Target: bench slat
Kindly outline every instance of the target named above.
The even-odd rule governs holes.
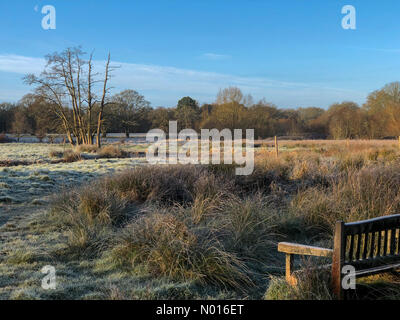
[[[375,243],[376,233],[374,232],[372,232],[371,235],[372,236],[371,241],[371,250],[369,256],[369,258],[374,258],[375,248]]]
[[[355,259],[353,260],[359,260],[360,258],[360,254],[361,242],[361,238],[362,234],[360,232],[357,236],[357,244],[355,254]]]
[[[400,255],[400,229],[398,229],[397,236],[397,254]]]
[[[359,271],[356,271],[356,277],[364,277],[375,274],[381,273],[392,270],[400,269],[400,263],[395,263],[393,264],[385,265],[368,269],[364,269]]]
[[[350,235],[349,238],[350,236],[350,244],[349,253],[349,257],[348,261],[352,261],[354,258],[353,254],[354,248],[354,243],[355,239],[354,235]]]
[[[368,247],[369,241],[369,233],[365,233],[364,236],[364,243],[362,257],[363,260],[366,259]]]
[[[278,251],[291,254],[304,255],[318,256],[323,257],[331,257],[332,255],[333,250],[331,249],[324,248],[312,246],[303,245],[294,243],[283,242],[279,242],[281,243],[278,243]]]

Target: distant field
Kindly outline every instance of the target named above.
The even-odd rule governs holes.
[[[327,247],[332,247],[332,227],[336,220],[352,221],[400,212],[400,147],[396,140],[375,140],[327,141],[323,140],[279,141],[279,156],[275,154],[273,141],[257,141],[255,170],[251,176],[235,176],[230,165],[187,166],[145,166],[145,159],[129,156],[146,149],[146,145],[120,145],[102,154],[110,158],[100,158],[100,150],[72,150],[70,146],[42,144],[0,144],[0,190],[0,299],[216,299],[331,299],[328,272],[305,272],[300,275],[298,288],[291,288],[284,281],[284,256],[276,252],[276,243],[283,240]],[[383,275],[360,280],[359,299],[400,299],[400,278],[392,275]],[[53,265],[57,271],[57,289],[43,290],[40,285],[43,276],[40,271],[44,265]],[[327,261],[315,259],[309,261],[298,259],[296,267],[318,265]],[[30,165],[5,165],[13,161],[28,161]],[[69,162],[63,161],[74,152],[80,157]],[[125,157],[113,158],[114,154]]]

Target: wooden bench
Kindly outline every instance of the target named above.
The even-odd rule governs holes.
[[[293,273],[293,255],[305,255],[325,257],[332,257],[332,262],[331,266],[333,291],[338,300],[343,298],[342,280],[343,278],[342,269],[346,264],[355,267],[355,277],[363,277],[395,270],[400,268],[400,214],[398,214],[350,223],[345,223],[340,221],[336,223],[335,230],[333,249],[329,249],[292,243],[282,242],[278,243],[278,251],[286,253],[286,279],[290,284],[295,285],[297,280]]]

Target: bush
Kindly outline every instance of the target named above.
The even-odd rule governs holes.
[[[268,260],[271,253],[275,248],[275,228],[276,216],[275,212],[270,206],[269,202],[260,194],[243,199],[233,198],[226,200],[226,204],[223,208],[223,217],[218,218],[222,220],[227,233],[226,240],[225,240],[227,248],[242,257],[249,258],[253,258],[262,261]]]
[[[80,161],[82,158],[80,153],[73,150],[66,150],[63,154],[63,160],[66,162],[73,162]]]
[[[92,144],[83,144],[75,147],[75,151],[81,153],[96,153],[98,150],[97,146]]]
[[[244,264],[232,254],[225,251],[215,236],[209,233],[205,234],[203,230],[191,229],[172,214],[152,213],[141,218],[126,227],[119,244],[113,251],[114,259],[123,265],[132,267],[137,264],[143,264],[147,271],[154,275],[160,276],[167,276],[172,279],[185,280],[196,280],[202,283],[210,283],[223,286],[238,287],[250,284],[250,280],[246,274]]]
[[[101,182],[83,188],[77,196],[77,204],[78,202],[77,210],[80,214],[85,216],[85,218],[89,224],[93,224],[97,223],[110,225],[115,225],[121,223],[126,216],[126,210],[127,206],[126,201],[122,200],[116,192],[103,187]]]
[[[130,154],[119,147],[117,146],[111,145],[110,145],[103,147],[97,151],[98,155],[102,158],[126,158],[130,156]]]
[[[206,184],[202,182],[206,173],[205,168],[193,166],[178,165],[174,166],[143,166],[127,171],[106,180],[107,188],[117,190],[121,197],[133,202],[155,202],[166,205],[171,204],[187,204],[193,201],[196,194],[203,193],[214,193],[223,188],[216,180],[210,177]]]
[[[105,189],[100,181],[94,184],[86,186],[74,191],[67,191],[63,193],[53,202],[52,213],[53,221],[57,224],[66,227],[68,231],[69,238],[68,242],[70,249],[79,254],[95,254],[99,252],[107,246],[108,240],[112,237],[113,229],[121,225],[127,221],[128,216],[136,212],[136,208],[122,200],[114,191]]]

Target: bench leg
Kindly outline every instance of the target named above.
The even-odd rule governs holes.
[[[294,257],[292,254],[287,253],[286,256],[286,280],[289,284],[293,286],[297,285],[297,280],[295,276],[293,275]]]
[[[334,248],[332,260],[332,282],[333,292],[338,300],[343,300],[342,279],[342,269],[343,263],[345,256],[346,243],[344,233],[344,222],[337,222],[335,228],[334,244]]]

